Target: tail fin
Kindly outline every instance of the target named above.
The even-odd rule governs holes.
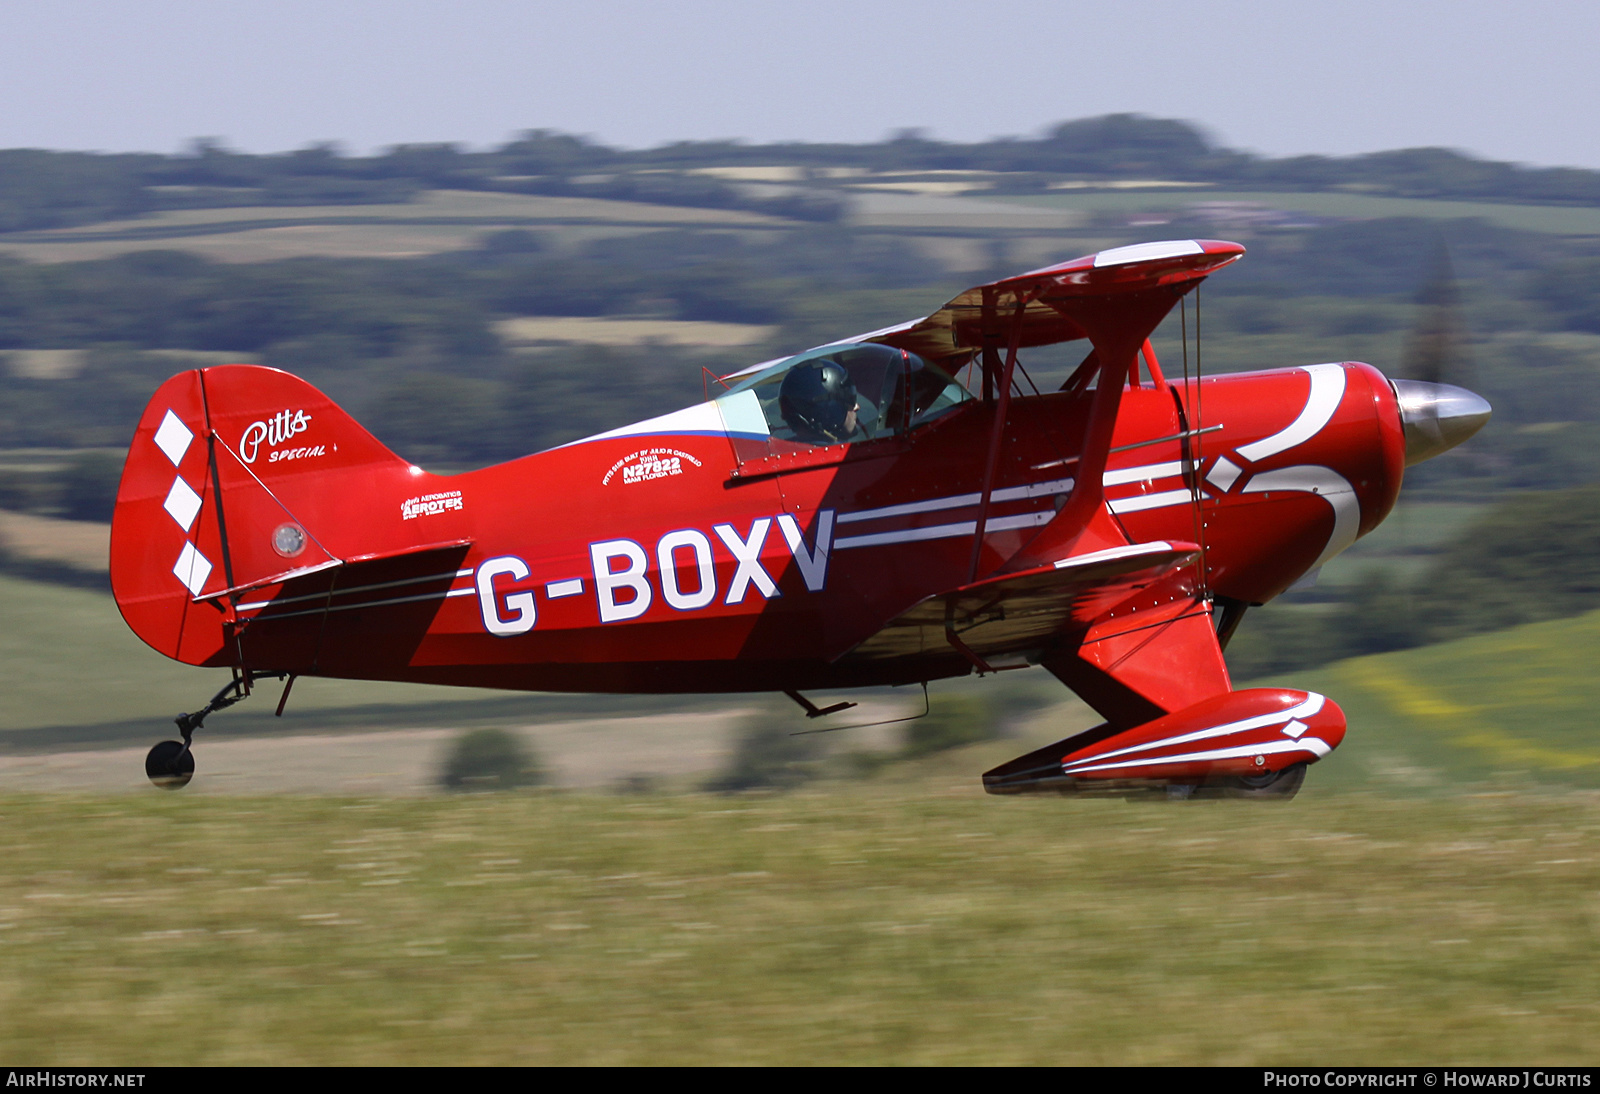
[[[228,365],[180,373],[161,385],[144,411],[125,463],[112,524],[110,581],[120,611],[140,638],[164,655],[192,664],[227,665],[240,663],[228,593],[339,566],[352,557],[406,549],[410,533],[391,510],[407,492],[417,490],[422,473],[392,453],[320,391],[288,373],[258,366]]]

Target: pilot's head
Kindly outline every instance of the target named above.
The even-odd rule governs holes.
[[[845,442],[856,432],[857,392],[848,372],[840,365],[830,360],[801,362],[788,372],[781,386],[779,404],[784,419],[800,440],[824,444]]]

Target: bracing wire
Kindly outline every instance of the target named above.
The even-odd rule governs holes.
[[[1197,281],[1195,287],[1196,313],[1195,358],[1196,406],[1194,427],[1197,431],[1196,440],[1196,491],[1199,509],[1199,536],[1197,541],[1200,551],[1200,586],[1203,599],[1209,602],[1211,598],[1205,531],[1206,523],[1203,508],[1203,494],[1198,479],[1199,469],[1204,467],[1203,436],[1203,407],[1203,373],[1201,305],[1201,283]]]
[[[1189,447],[1199,438],[1186,435],[1184,439],[1184,452],[1189,464],[1187,468],[1192,495],[1191,513],[1196,544],[1200,539],[1200,491],[1198,466]],[[1190,374],[1187,326],[1187,297],[1181,297],[1179,301],[1180,307],[1180,324],[1183,366],[1183,403],[1188,404],[1190,400]],[[1186,412],[1185,419],[1179,426],[1186,432],[1191,433],[1196,428],[1193,422],[1188,421]]]
[[[1041,394],[1040,390],[1032,379],[1020,359],[1016,363],[1016,367],[1027,381],[1028,385],[1032,388],[1035,395]],[[1027,394],[1021,388],[1019,383],[1016,386],[1019,396]]]

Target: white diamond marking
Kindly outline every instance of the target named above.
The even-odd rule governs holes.
[[[181,527],[185,533],[189,531],[202,505],[202,498],[181,477],[176,479],[163,505],[165,509]]]
[[[188,588],[192,595],[198,596],[213,568],[212,564],[187,540],[173,569],[174,575]]]
[[[1308,725],[1296,719],[1291,721],[1281,728],[1281,732],[1288,736],[1297,740],[1309,729]]]
[[[1242,473],[1240,468],[1225,457],[1219,457],[1205,478],[1216,487],[1225,494]]]
[[[179,463],[193,439],[194,434],[186,427],[172,410],[168,409],[164,418],[154,437],[155,442],[176,467]]]

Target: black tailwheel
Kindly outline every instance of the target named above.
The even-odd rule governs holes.
[[[195,768],[195,762],[192,751],[185,742],[167,740],[154,745],[147,755],[145,766],[146,774],[156,786],[169,790],[175,790],[186,786],[192,778]]]

